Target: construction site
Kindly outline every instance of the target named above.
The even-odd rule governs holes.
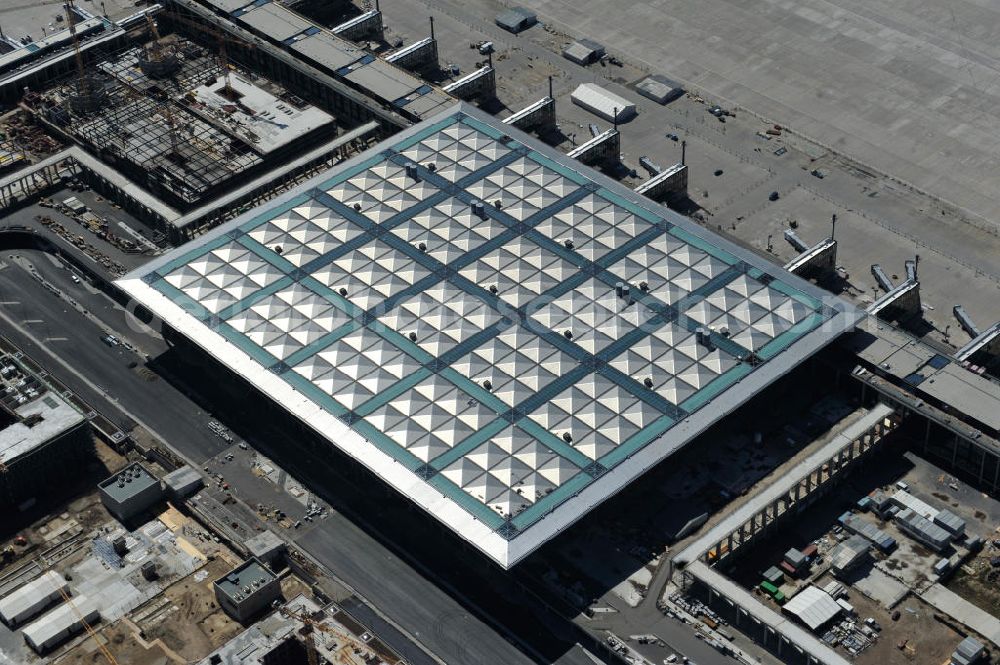
[[[59,496],[57,509],[23,514],[5,528],[0,545],[0,654],[18,665],[56,662],[77,665],[153,665],[167,663],[210,665],[235,662],[251,665],[396,665],[404,660],[369,628],[331,599],[339,594],[298,552],[291,552],[267,530],[241,544],[222,540],[194,506],[211,500],[202,492],[199,475],[188,469],[169,471],[157,462],[136,462],[99,438],[77,462],[86,471]],[[236,605],[223,601],[223,587],[235,582]],[[4,366],[4,381],[17,379]],[[92,479],[111,473],[106,480],[95,484]],[[262,576],[272,582],[260,586]]]
[[[57,497],[30,483],[60,476],[19,458],[19,437],[2,472],[19,480],[0,573],[0,648],[17,663],[259,665],[629,662],[859,663],[970,662],[1000,647],[1000,420],[997,238],[957,208],[804,136],[783,117],[764,117],[627,52],[629,40],[548,20],[555,3],[538,0],[516,8],[490,0],[395,0],[391,3],[306,0],[110,0],[102,17],[71,0],[49,10],[42,40],[0,38],[0,232],[0,288],[16,295],[0,303],[0,325],[67,385],[11,349],[0,360],[8,428],[29,430],[45,460],[73,458],[86,473]],[[70,438],[45,440],[31,409],[54,423],[64,407]]]
[[[23,103],[49,131],[77,142],[132,179],[180,209],[187,209],[232,185],[233,179],[280,163],[305,146],[324,141],[337,132],[334,118],[271,82],[242,70],[225,58],[227,37],[218,34],[218,54],[174,33],[163,38],[147,14],[150,42],[108,56],[85,67],[81,59],[76,70],[46,89],[26,95]]]

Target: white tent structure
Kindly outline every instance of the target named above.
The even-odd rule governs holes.
[[[828,594],[820,588],[810,585],[794,596],[784,607],[784,611],[796,617],[812,630],[816,630],[837,616],[842,610],[841,606]]]
[[[615,122],[624,122],[634,117],[637,112],[635,104],[595,84],[587,83],[579,85],[571,95],[572,102],[608,121]]]

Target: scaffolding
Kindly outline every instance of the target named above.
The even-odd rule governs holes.
[[[223,73],[214,54],[200,46],[175,35],[160,37],[154,33],[160,58],[170,57],[177,65],[167,78],[158,78],[150,69],[150,47],[132,47],[106,58],[87,72],[85,89],[102,93],[101,104],[82,112],[74,104],[81,79],[73,75],[52,87],[32,105],[42,118],[78,140],[113,165],[139,175],[139,180],[155,191],[171,196],[184,205],[194,205],[235,176],[264,163],[264,156],[247,139],[230,130],[222,123],[214,123],[186,107],[184,97],[194,88],[222,78]]]

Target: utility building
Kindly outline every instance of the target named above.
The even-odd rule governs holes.
[[[148,509],[162,499],[163,491],[159,480],[140,464],[135,462],[115,474],[98,485],[101,500],[110,513],[120,521],[125,522]]]
[[[830,565],[832,574],[838,578],[842,578],[848,575],[868,561],[871,547],[871,542],[861,535],[853,535],[833,548],[830,554]]]
[[[280,581],[263,563],[256,559],[249,559],[222,578],[215,581],[214,586],[216,598],[225,612],[234,619],[242,623],[250,620],[259,614],[282,596]]]

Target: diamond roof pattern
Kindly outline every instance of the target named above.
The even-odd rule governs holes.
[[[153,263],[141,282],[184,308],[184,313],[251,357],[272,380],[276,377],[364,437],[374,454],[386,454],[417,483],[424,485],[509,541],[761,367],[824,319],[821,303],[748,255],[741,259],[680,227],[678,218],[609,185],[604,185],[504,134],[508,128],[459,113],[400,134],[384,152],[369,152],[263,209],[234,220],[196,243]],[[407,483],[392,481],[404,493]]]

